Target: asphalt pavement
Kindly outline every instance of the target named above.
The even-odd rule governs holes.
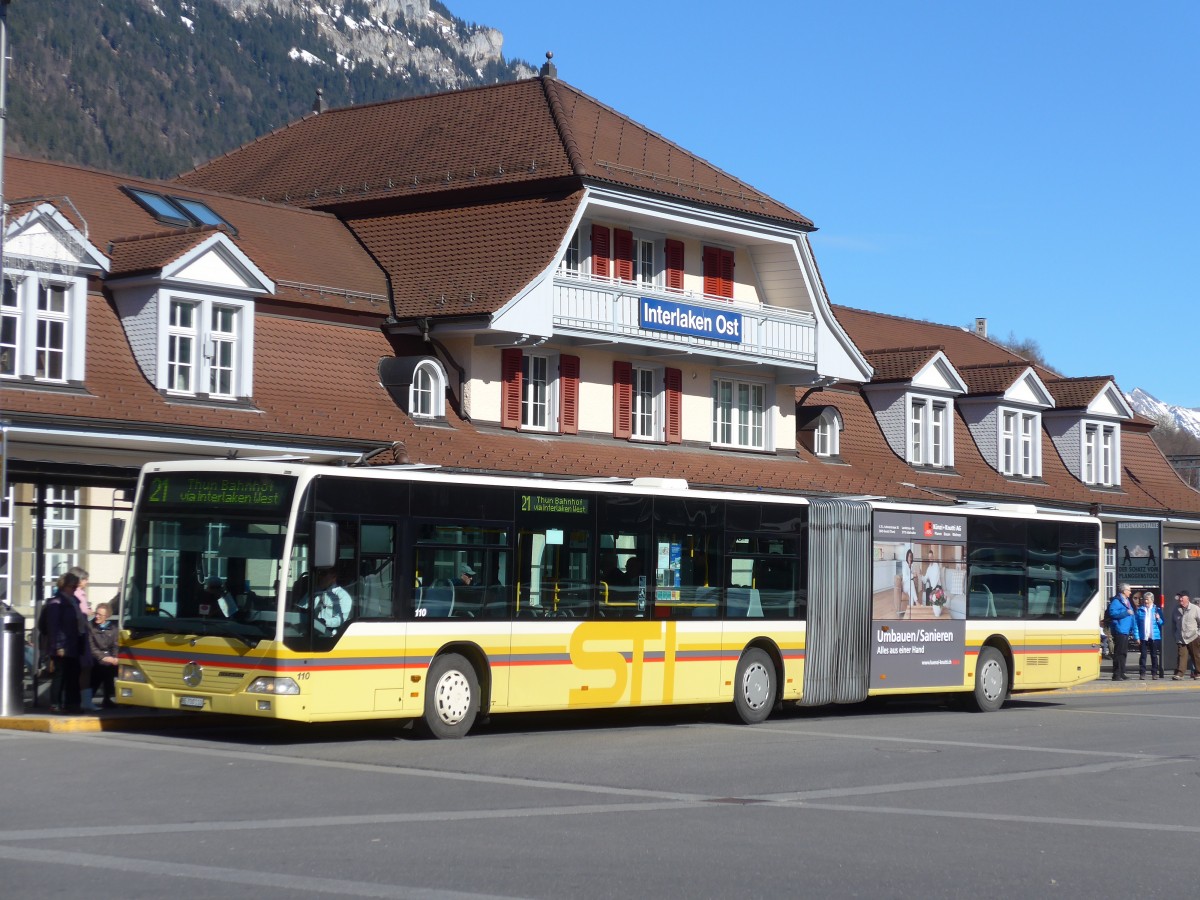
[[[193,712],[158,710],[127,706],[74,714],[52,713],[45,704],[35,705],[32,699],[32,688],[27,678],[25,693],[25,712],[19,716],[0,717],[0,729],[52,733],[135,732],[141,729],[157,730],[175,727],[195,727],[202,724],[228,725],[232,717]],[[1128,680],[1112,681],[1112,659],[1102,659],[1100,677],[1095,681],[1050,692],[1038,692],[1042,695],[1062,692],[1083,693],[1190,691],[1200,692],[1200,681],[1185,677],[1179,681],[1174,680],[1169,669],[1164,679],[1153,680],[1150,674],[1140,679],[1138,673],[1138,652],[1132,651],[1126,669]],[[45,696],[44,683],[40,693]]]

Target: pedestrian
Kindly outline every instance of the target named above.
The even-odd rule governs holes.
[[[55,595],[47,601],[45,611],[45,648],[53,669],[51,687],[51,711],[81,712],[81,658],[87,651],[87,621],[82,612],[75,594],[80,581],[75,574],[68,572],[60,577]]]
[[[1126,666],[1130,637],[1136,630],[1134,610],[1130,600],[1131,588],[1127,583],[1121,583],[1118,592],[1108,604],[1108,615],[1113,645],[1113,671],[1112,680],[1128,680]]]
[[[89,633],[89,644],[93,664],[91,668],[90,682],[94,700],[102,701],[95,708],[113,708],[115,704],[115,678],[118,666],[117,647],[118,631],[110,619],[110,607],[108,603],[102,602],[95,607],[95,614],[90,624]]]
[[[1192,604],[1188,592],[1181,592],[1179,596],[1179,604],[1173,615],[1174,633],[1178,647],[1177,666],[1172,680],[1181,680],[1187,671],[1189,657],[1194,667],[1191,679],[1196,680],[1200,671],[1200,608]]]
[[[1163,619],[1152,592],[1146,591],[1142,598],[1142,605],[1137,609],[1136,624],[1140,644],[1139,663],[1139,680],[1145,680],[1147,657],[1150,657],[1152,681],[1163,677],[1161,628],[1163,623]]]
[[[74,566],[68,569],[68,573],[75,575],[79,580],[79,585],[75,592],[75,594],[85,618],[90,619],[93,614],[86,592],[89,580],[89,575],[88,571],[78,566]]]

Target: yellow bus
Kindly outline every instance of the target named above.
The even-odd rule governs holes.
[[[782,704],[823,705],[893,694],[960,692],[980,711],[998,710],[1013,692],[1053,689],[1094,679],[1099,675],[1099,523],[1093,518],[1034,510],[931,506],[701,489],[670,479],[601,480],[494,476],[420,467],[339,468],[286,462],[151,463],[141,473],[122,589],[118,702],[147,707],[306,721],[414,719],[437,738],[461,737],[481,715],[526,711],[728,703],[745,723],[759,723]]]

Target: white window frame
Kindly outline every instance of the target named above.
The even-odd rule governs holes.
[[[253,303],[246,300],[176,291],[163,290],[159,307],[160,327],[158,389],[171,396],[207,398],[222,401],[230,401],[252,396],[253,356]],[[191,325],[181,324],[174,311],[185,307],[192,308]],[[223,372],[228,375],[228,385],[221,384],[218,380]],[[186,369],[187,379],[180,380],[180,369]]]
[[[813,451],[816,456],[824,458],[836,457],[840,456],[840,434],[841,428],[839,418],[833,410],[825,409],[814,424],[813,433]]]
[[[1119,486],[1120,456],[1119,426],[1113,423],[1097,421],[1085,420],[1082,422],[1081,457],[1081,480],[1087,484],[1102,486]]]
[[[657,251],[657,242],[634,233],[633,240],[633,256],[632,263],[634,283],[648,287],[657,287],[659,271],[657,261],[659,255]]]
[[[663,410],[664,406],[664,369],[633,365],[632,370],[631,413],[631,439],[636,440],[661,442],[664,438]]]
[[[771,422],[773,418],[773,410],[771,385],[761,381],[715,376],[712,381],[712,446],[764,451],[772,449]],[[759,401],[758,408],[753,407],[756,394]],[[743,396],[748,403],[742,403]]]
[[[0,600],[10,604],[14,602],[13,588],[14,560],[14,547],[13,540],[15,532],[13,518],[13,485],[11,481],[7,486],[6,494],[0,498]]]
[[[1098,485],[1104,487],[1114,487],[1121,484],[1121,435],[1120,426],[1108,422],[1085,420],[1082,424],[1082,434],[1080,442],[1080,469],[1081,480],[1087,485]]]
[[[439,362],[432,359],[423,359],[414,367],[409,398],[409,413],[412,418],[422,418],[427,419],[444,417],[445,411],[446,375]]]
[[[953,466],[953,430],[954,408],[953,401],[947,398],[923,395],[908,395],[906,407],[906,427],[907,457],[910,465],[943,468]]]
[[[569,240],[563,257],[560,262],[559,273],[577,278],[583,273],[583,261],[580,229],[576,229]]]
[[[239,344],[241,312],[239,308],[225,304],[213,303],[210,308],[209,330],[204,349],[209,371],[208,384],[210,397],[231,398],[236,396],[235,388],[237,384],[238,360],[237,348]],[[229,385],[219,384],[222,375],[226,376]],[[228,324],[221,320],[228,316]]]
[[[3,294],[0,303],[0,377],[15,378],[21,373],[21,338],[23,314],[21,307],[19,288],[20,282],[5,275],[3,282]]]
[[[559,358],[558,353],[547,353],[525,352],[522,356],[521,411],[521,431],[558,432]],[[532,376],[536,369],[542,370],[541,377],[535,380]],[[541,422],[536,418],[540,412]]]
[[[202,313],[200,303],[172,297],[168,302],[166,390],[170,393],[196,394],[200,336],[197,320]],[[187,312],[187,322],[184,322],[183,312]]]
[[[4,301],[0,307],[0,318],[8,323],[8,332],[0,351],[8,364],[0,373],[0,378],[50,384],[82,383],[85,374],[86,320],[86,278],[67,275],[38,275],[13,269],[5,269]],[[62,309],[50,309],[49,298],[56,293],[62,298]],[[48,365],[50,358],[58,362],[57,369]]]
[[[1035,478],[1041,476],[1041,455],[1040,451],[1041,413],[1002,407],[999,412],[999,442],[997,468],[1001,474],[1012,477]]]
[[[45,588],[50,594],[57,579],[71,567],[78,565],[80,546],[80,489],[75,487],[48,485],[44,490],[46,509],[43,525]]]

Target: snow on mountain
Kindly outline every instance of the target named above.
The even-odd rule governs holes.
[[[1150,420],[1173,425],[1200,440],[1200,410],[1170,405],[1161,401],[1139,388],[1135,388],[1133,392],[1125,395],[1135,412]]]

